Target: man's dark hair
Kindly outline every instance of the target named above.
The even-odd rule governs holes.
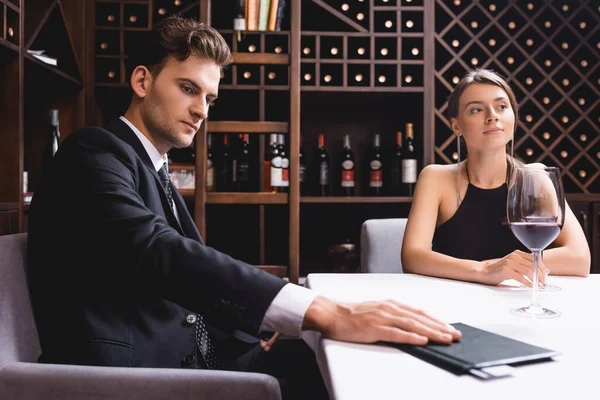
[[[135,49],[128,56],[127,63],[128,77],[138,65],[142,65],[149,69],[155,80],[170,57],[182,62],[192,55],[201,59],[214,61],[223,71],[233,61],[229,47],[225,40],[217,30],[196,20],[179,16],[171,16],[161,21],[153,27],[149,37],[141,43],[136,43]]]

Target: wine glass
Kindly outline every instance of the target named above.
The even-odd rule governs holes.
[[[564,192],[559,169],[555,167],[545,167],[540,164],[534,164],[515,168],[510,181],[507,203],[508,222],[513,233],[532,253],[534,261],[533,270],[533,283],[532,296],[530,305],[511,310],[513,314],[543,318],[558,317],[561,313],[541,306],[538,299],[538,262],[541,252],[557,238],[563,225],[565,216],[565,205]]]

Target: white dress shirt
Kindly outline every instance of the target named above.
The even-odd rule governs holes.
[[[316,293],[309,289],[293,284],[286,284],[273,300],[267,310],[260,327],[260,331],[277,331],[289,335],[299,337],[301,332],[302,323],[307,310],[316,297]],[[157,172],[167,160],[166,154],[162,156],[159,152],[144,134],[122,115],[120,119],[128,125],[133,131],[141,142],[152,162]],[[173,204],[176,218],[180,220],[174,203]]]

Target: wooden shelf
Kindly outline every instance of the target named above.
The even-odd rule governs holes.
[[[331,204],[339,203],[408,203],[412,202],[412,197],[386,196],[372,196],[374,197],[366,196],[342,197],[331,196],[327,197],[321,197],[304,196],[300,197],[300,203],[333,203]]]
[[[195,170],[195,164],[187,163],[169,163],[168,167],[169,167],[170,170],[182,170],[180,169],[189,170]]]
[[[125,83],[95,83],[95,87],[101,87],[120,88],[128,88],[130,87],[129,84]]]
[[[600,194],[586,193],[566,193],[565,197],[567,201],[573,201],[594,202],[599,202],[600,200]]]
[[[289,54],[261,53],[251,53],[235,52],[232,53],[233,59],[234,64],[260,64],[283,65],[289,65],[290,61],[290,57]]]
[[[284,193],[264,193],[260,192],[254,193],[239,193],[227,192],[217,193],[214,192],[206,194],[206,203],[209,204],[288,204],[288,194]]]
[[[184,199],[193,199],[195,193],[195,189],[178,189],[178,190]]]
[[[424,87],[383,87],[375,86],[377,87],[361,86],[352,87],[344,86],[301,86],[301,91],[306,92],[311,92],[309,91],[317,92],[321,91],[334,92],[368,92],[370,93],[377,92],[410,93],[420,93],[424,92]]]
[[[250,85],[240,84],[236,85],[230,84],[221,84],[219,89],[232,90],[259,90],[282,91],[289,91],[290,87],[286,85]]]
[[[32,56],[31,54],[25,54],[24,58],[52,73],[70,82],[75,84],[80,87],[84,86],[80,80],[73,77],[61,70],[54,66],[45,63]]]
[[[289,31],[287,30],[273,31],[252,31],[246,30],[241,32],[243,33],[241,34],[253,34],[251,35],[259,34],[276,35],[274,36],[281,35],[289,35]],[[238,34],[232,29],[219,29],[219,31],[222,35],[227,34]]]
[[[287,133],[289,130],[289,124],[286,122],[260,121],[208,121],[208,127],[207,131],[211,133],[227,133],[232,132],[255,133]]]
[[[17,55],[19,54],[19,46],[18,46],[7,40],[0,38],[0,47],[3,47],[12,51]]]
[[[20,11],[19,7],[15,5],[9,0],[0,0],[0,4],[4,4],[9,8],[19,13]]]
[[[289,276],[288,275],[288,268],[287,266],[265,265],[256,265],[256,268],[258,268],[266,272],[281,278]]]

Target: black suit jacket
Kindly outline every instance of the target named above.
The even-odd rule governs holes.
[[[42,360],[53,363],[153,367],[198,366],[194,325],[188,322],[188,315],[198,311],[204,315],[217,346],[223,348],[238,329],[257,334],[267,308],[284,285],[284,281],[204,245],[182,198],[175,189],[174,196],[180,222],[176,220],[151,160],[134,132],[122,120],[116,120],[107,129],[88,127],[74,133],[63,142],[50,167],[44,170],[41,183],[35,192],[30,209],[28,235],[29,279],[33,308],[43,351]]]

